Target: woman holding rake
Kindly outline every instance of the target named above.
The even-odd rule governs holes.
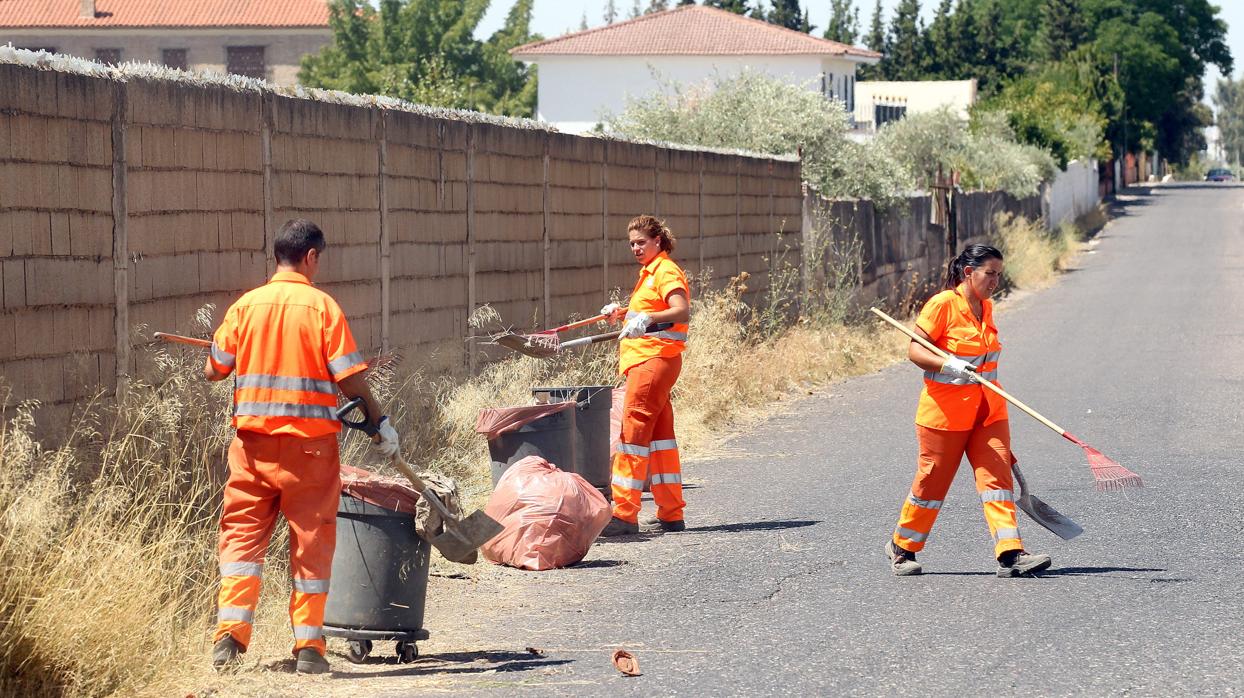
[[[669,257],[676,243],[673,235],[661,220],[649,215],[640,215],[628,223],[629,248],[640,267],[639,277],[626,307],[611,303],[600,310],[616,321],[626,318],[620,337],[619,372],[627,378],[620,442],[612,464],[613,517],[600,535],[608,537],[638,533],[642,491],[648,478],[658,514],[651,523],[661,532],[685,531],[680,466],[670,394],[680,372],[687,337],[689,316],[689,288],[684,271]],[[674,322],[668,330],[648,332],[648,325]]]
[[[911,490],[902,507],[892,539],[885,544],[885,553],[896,576],[920,575],[922,568],[915,557],[923,548],[964,454],[974,468],[976,485],[994,543],[998,577],[1016,577],[1046,569],[1052,564],[1049,556],[1025,553],[1018,528],[1011,467],[1015,460],[1011,450],[1006,400],[981,386],[974,380],[977,375],[996,382],[1001,347],[990,298],[1000,284],[1003,256],[996,248],[980,244],[967,246],[948,266],[947,289],[931,297],[920,312],[915,332],[952,356],[946,361],[913,340],[909,346],[909,359],[926,372],[915,419],[920,453]]]

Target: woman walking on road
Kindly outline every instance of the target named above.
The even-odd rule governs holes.
[[[664,223],[651,215],[640,215],[628,223],[629,246],[641,269],[627,308],[612,303],[601,309],[602,314],[609,314],[614,322],[625,318],[619,345],[619,372],[627,378],[620,443],[612,464],[613,517],[600,535],[617,536],[638,533],[642,491],[650,474],[651,490],[658,512],[652,523],[658,531],[673,532],[685,530],[681,473],[670,394],[680,372],[687,337],[689,316],[689,286],[684,272],[670,257],[676,240]],[[660,323],[674,323],[668,330],[647,332],[648,325]]]
[[[920,453],[911,491],[903,505],[891,540],[885,544],[885,553],[896,576],[916,575],[923,571],[915,556],[923,548],[964,454],[974,468],[976,485],[993,540],[998,577],[1014,577],[1046,569],[1051,563],[1050,556],[1025,553],[1018,528],[1011,465],[1016,462],[1011,451],[1006,400],[976,383],[973,374],[996,382],[1001,347],[990,298],[997,289],[1002,271],[1002,254],[996,248],[980,244],[967,246],[948,266],[947,289],[931,297],[920,312],[915,332],[952,356],[945,361],[913,340],[909,346],[909,359],[926,372],[915,421]]]

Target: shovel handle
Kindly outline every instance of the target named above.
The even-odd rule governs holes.
[[[161,332],[156,332],[152,335],[156,339],[171,343],[179,343],[204,348],[210,348],[213,343],[209,340],[196,338]]]
[[[988,380],[973,373],[974,380],[979,384],[992,391],[1031,416],[1060,435],[1066,437],[1066,431],[1053,422]],[[944,360],[951,358],[949,354],[914,332],[904,325],[882,311],[875,307],[870,307],[870,311],[908,336]]]
[[[348,427],[357,429],[372,437],[378,435],[379,428],[371,422],[364,399],[356,396],[336,411],[336,416]],[[426,483],[417,476],[409,464],[405,462],[399,451],[391,459],[392,465],[408,479],[417,492],[423,493],[426,488]],[[350,420],[346,417],[356,409],[361,409],[364,417],[360,420]]]

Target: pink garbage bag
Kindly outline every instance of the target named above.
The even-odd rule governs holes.
[[[495,563],[530,570],[544,570],[568,566],[581,561],[611,517],[611,510],[605,498],[580,475],[563,471],[534,454],[522,459],[509,467],[501,477],[485,509],[486,514],[501,523],[503,531],[479,549],[486,559]]]

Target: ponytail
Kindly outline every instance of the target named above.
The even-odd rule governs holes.
[[[980,244],[974,244],[968,246],[956,257],[948,263],[946,282],[948,289],[954,289],[965,279],[965,267],[971,267],[975,268],[980,266],[990,259],[1003,260],[1003,255],[996,247]]]

